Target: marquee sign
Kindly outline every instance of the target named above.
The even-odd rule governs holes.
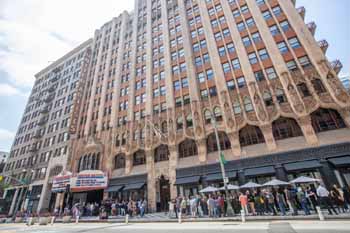
[[[70,182],[72,175],[70,172],[62,172],[62,173],[54,177],[53,178],[53,182],[51,191],[54,192],[58,193],[59,192],[65,192],[67,188],[67,187],[70,183]]]
[[[108,185],[108,178],[106,174],[101,171],[97,170],[86,170],[88,171],[83,171],[79,173],[76,177],[72,177],[70,183],[70,188],[72,192],[80,192],[94,190],[106,189]]]

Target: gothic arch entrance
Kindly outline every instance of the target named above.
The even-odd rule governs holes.
[[[159,197],[157,205],[157,211],[159,211],[163,212],[168,211],[168,203],[170,200],[170,188],[169,179],[161,175],[158,180],[159,186]]]

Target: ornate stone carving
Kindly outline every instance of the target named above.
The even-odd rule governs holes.
[[[349,100],[349,96],[345,90],[341,85],[339,80],[332,74],[329,72],[327,76],[327,80],[329,84],[333,90],[336,98],[341,101],[345,103]]]
[[[291,98],[292,105],[296,112],[301,113],[305,110],[305,108],[302,101],[301,100],[295,87],[291,82],[289,78],[289,76],[287,72],[284,72],[282,75],[283,78],[286,84],[288,92]]]
[[[230,106],[229,101],[228,95],[226,91],[222,91],[221,94],[222,99],[223,103],[223,111],[226,119],[227,125],[229,128],[233,129],[235,125],[235,123],[232,117],[232,110]]]
[[[258,117],[261,121],[267,121],[268,119],[268,117],[261,99],[259,94],[258,93],[257,89],[255,85],[256,84],[252,82],[250,85],[251,89],[253,93],[252,94],[254,102],[254,103]]]

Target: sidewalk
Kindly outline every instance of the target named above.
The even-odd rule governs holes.
[[[314,214],[307,216],[301,214],[297,216],[288,215],[286,216],[272,216],[268,215],[264,216],[246,216],[246,221],[265,221],[288,220],[319,220],[319,216],[316,214]],[[178,222],[178,219],[174,217],[169,218],[167,213],[153,213],[147,214],[142,218],[139,216],[129,217],[129,222],[136,223],[141,223],[164,222]],[[241,222],[241,215],[237,215],[232,217],[212,218],[207,217],[193,218],[189,216],[183,216],[182,222],[215,222],[236,221]],[[125,222],[125,216],[111,216],[107,219],[100,219],[97,217],[81,217],[79,222],[103,222],[118,223]],[[329,215],[326,210],[324,213],[325,220],[350,220],[350,213],[344,213],[337,215]],[[62,219],[58,218],[55,222],[62,222]]]

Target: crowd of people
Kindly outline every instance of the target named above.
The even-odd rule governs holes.
[[[217,218],[227,216],[228,208],[228,202],[231,204],[234,215],[240,215],[243,210],[245,215],[257,216],[268,215],[279,215],[284,216],[288,214],[296,216],[300,214],[307,215],[317,212],[317,206],[328,210],[328,214],[336,214],[350,212],[350,191],[347,187],[340,188],[334,184],[331,190],[327,190],[324,186],[318,184],[317,189],[314,185],[304,186],[296,187],[291,186],[275,188],[268,188],[230,191],[227,199],[223,192],[219,192],[200,194],[189,196],[179,196],[175,199],[169,201],[168,214],[170,218],[179,217],[179,215],[190,217],[210,217]],[[85,216],[99,216],[102,220],[112,216],[138,216],[143,217],[147,211],[147,200],[141,199],[136,201],[132,200],[110,200],[104,200],[101,204],[94,203],[75,204],[71,209],[65,208],[65,214],[71,214],[76,217]]]
[[[100,204],[96,202],[94,203],[85,203],[81,204],[77,203],[71,208],[71,213],[74,217],[79,216],[99,216],[100,219],[106,219],[110,216],[124,216],[127,214],[130,216],[135,216],[140,215],[142,218],[146,212],[147,208],[147,200],[143,199],[138,199],[140,200],[135,201],[131,199],[127,201],[125,200],[113,200],[109,199],[104,201]],[[68,206],[64,211],[66,215],[71,214]]]

